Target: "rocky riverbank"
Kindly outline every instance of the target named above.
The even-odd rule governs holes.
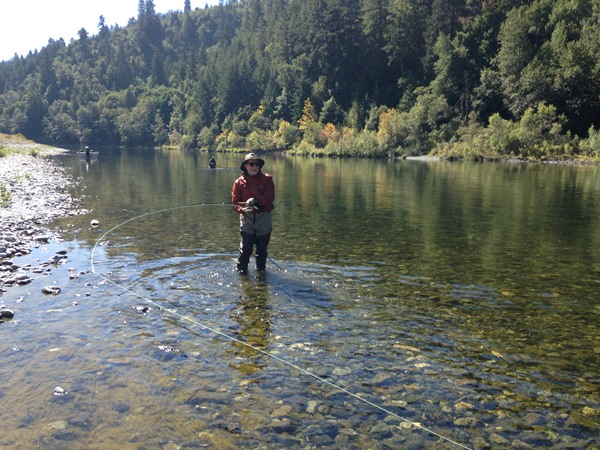
[[[65,174],[60,167],[44,156],[63,152],[67,150],[42,146],[28,141],[9,139],[5,136],[0,136],[0,147],[2,151],[0,159],[0,297],[11,286],[28,284],[34,274],[51,270],[53,260],[36,267],[21,266],[18,262],[18,258],[29,253],[37,246],[61,238],[49,229],[45,226],[56,218],[82,213],[79,202],[71,197],[68,192],[75,180]]]

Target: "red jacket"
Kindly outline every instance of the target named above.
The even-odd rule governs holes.
[[[246,202],[250,198],[254,198],[259,208],[257,212],[269,212],[274,208],[273,204],[275,197],[275,189],[273,180],[271,175],[260,172],[256,175],[250,176],[244,173],[235,181],[232,188],[232,199],[233,209],[240,214],[244,213],[245,205],[238,205],[242,202]]]

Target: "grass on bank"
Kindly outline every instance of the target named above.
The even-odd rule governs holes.
[[[36,157],[42,155],[65,151],[63,149],[59,149],[51,146],[37,143],[26,138],[22,134],[12,135],[0,133],[0,157],[5,157],[11,154],[16,153],[25,154]]]
[[[0,133],[0,158],[7,157],[13,154],[22,154],[34,157],[59,153],[64,152],[65,150],[42,144],[29,140],[22,135],[12,135]],[[9,190],[7,188],[6,184],[0,182],[0,207],[4,208],[9,205],[11,198]]]
[[[10,201],[10,194],[7,189],[5,184],[4,183],[0,183],[0,207],[2,208],[7,207]]]

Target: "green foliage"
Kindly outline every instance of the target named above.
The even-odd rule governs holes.
[[[580,148],[583,155],[592,157],[597,159],[600,158],[600,130],[595,129],[592,125],[589,130],[587,139],[583,139],[580,144]]]
[[[564,157],[573,157],[577,150],[577,140],[572,138],[569,134],[562,133],[562,129],[566,120],[564,116],[558,115],[555,107],[551,105],[541,104],[534,108],[528,108],[519,123],[509,121],[502,118],[497,114],[491,116],[488,127],[483,127],[474,120],[470,121],[468,125],[457,130],[458,139],[451,142],[442,143],[437,146],[435,153],[442,156],[470,159],[512,157],[526,159],[560,159]],[[593,143],[593,130],[590,130],[590,136]]]
[[[519,143],[520,156],[527,158],[530,157],[539,157],[556,156],[556,154],[561,153],[561,147],[566,144],[565,137],[561,134],[566,118],[563,116],[557,116],[556,106],[541,104],[536,108],[528,108],[525,112],[515,130],[515,137]]]
[[[4,183],[0,184],[0,207],[7,207],[10,201],[10,194],[6,187],[7,186]]]
[[[292,149],[295,143],[299,141],[301,137],[300,131],[298,127],[282,119],[278,124],[275,133],[277,146],[278,150],[285,150]]]
[[[444,97],[435,95],[431,92],[425,90],[419,92],[415,105],[407,113],[391,109],[381,114],[379,121],[378,141],[382,151],[387,154],[401,156],[426,154],[432,150],[436,143],[448,141],[457,128],[456,120],[452,120],[451,110]]]
[[[324,156],[324,151],[317,151],[316,147],[305,140],[302,140],[295,148],[289,151],[289,154],[293,155],[308,156]]]
[[[214,147],[216,138],[218,134],[218,128],[214,127],[203,127],[199,133],[197,137],[197,142],[199,150],[207,151]]]
[[[256,131],[260,130],[264,131],[270,128],[272,122],[270,118],[265,114],[266,110],[265,106],[262,102],[257,109],[253,112],[248,121],[248,126],[250,130]]]
[[[355,99],[352,103],[351,107],[347,114],[346,120],[346,124],[353,129],[358,131],[364,128],[366,117],[366,113],[362,103]]]
[[[250,150],[256,152],[263,153],[272,152],[278,149],[277,141],[276,137],[274,133],[260,130],[256,131],[252,131],[246,140],[246,147]]]
[[[485,139],[478,141],[479,148],[487,149],[486,153],[495,157],[503,155],[514,156],[519,155],[520,142],[517,138],[514,132],[515,124],[502,118],[499,114],[494,114],[490,119],[487,131],[481,134]]]
[[[340,134],[339,138],[335,140],[329,140],[324,149],[328,155],[341,156],[366,157],[374,157],[387,156],[381,152],[377,140],[377,134],[371,131],[361,132],[357,132],[346,127]]]
[[[496,62],[502,83],[502,90],[505,104],[518,120],[527,109],[543,102],[553,104],[567,119],[566,126],[577,133],[584,134],[591,124],[597,124],[600,117],[600,80],[597,65],[597,54],[600,35],[598,24],[600,9],[592,7],[592,3],[587,0],[562,0],[555,2],[539,0],[509,12],[500,32],[500,48]]]
[[[326,123],[341,124],[344,119],[344,112],[340,105],[336,102],[333,96],[324,102],[324,103],[319,116],[319,121],[322,123]]]
[[[49,40],[47,47],[26,57],[0,63],[0,131],[63,145],[100,144],[177,147],[186,149],[288,151],[299,145],[300,151],[312,154],[382,156],[424,154],[436,149],[473,157],[516,156],[539,158],[596,154],[596,132],[600,127],[600,7],[592,0],[507,0],[488,2],[457,0],[414,1],[406,0],[346,0],[230,1],[212,7],[191,9],[190,1],[185,0],[182,13],[157,14],[152,0],[139,0],[137,17],[124,27],[107,27],[101,17],[97,35],[82,28],[73,42]]]
[[[324,125],[318,122],[308,122],[304,131],[304,140],[318,148],[323,148],[326,143],[321,133],[324,127]]]
[[[245,138],[234,131],[224,131],[215,138],[215,142],[218,151],[243,151],[246,147],[246,143]]]

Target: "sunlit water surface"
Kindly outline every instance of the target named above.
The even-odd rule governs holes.
[[[0,300],[17,313],[14,321],[0,324],[2,425],[0,447],[17,449],[358,448],[594,448],[600,445],[600,184],[597,168],[402,161],[325,160],[267,157],[266,171],[272,173],[278,190],[267,274],[239,277],[234,270],[238,236],[238,220],[228,204],[231,184],[238,175],[239,155],[217,155],[219,170],[207,170],[209,154],[107,150],[88,163],[75,155],[58,158],[80,182],[73,193],[91,213],[56,222],[65,240],[41,247],[17,262],[34,266],[65,249],[69,259],[27,286],[12,288]],[[61,294],[47,297],[40,290],[49,284],[61,287]],[[101,222],[97,229],[89,226],[93,218]]]

